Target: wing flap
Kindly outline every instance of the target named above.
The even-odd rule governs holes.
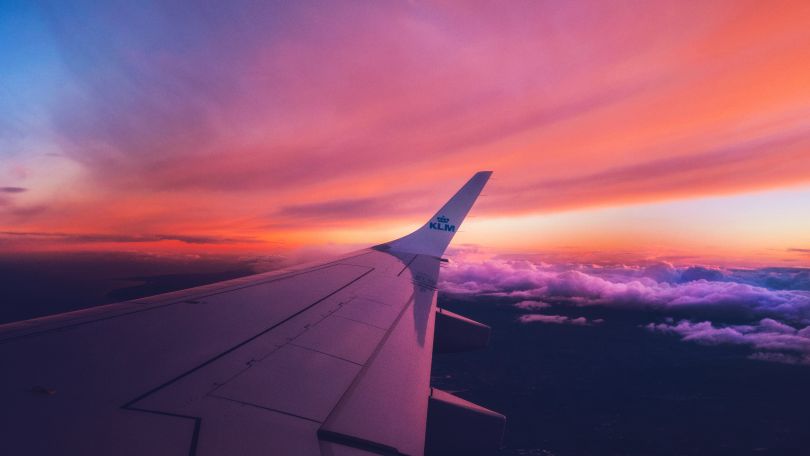
[[[315,422],[322,422],[360,371],[360,365],[326,354],[288,344],[274,352],[265,359],[257,362],[228,382],[211,393],[213,396],[306,419]]]

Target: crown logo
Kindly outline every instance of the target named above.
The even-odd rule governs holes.
[[[441,223],[448,223],[449,221],[450,220],[446,217],[442,215],[438,217],[437,216],[437,221]]]

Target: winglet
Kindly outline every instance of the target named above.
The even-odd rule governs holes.
[[[477,173],[426,223],[420,228],[409,235],[376,247],[380,249],[441,257],[484,187],[493,171],[482,171]]]

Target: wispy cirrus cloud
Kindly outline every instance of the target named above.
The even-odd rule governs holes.
[[[148,227],[151,232],[190,231],[215,219],[237,234],[269,229],[280,236],[298,219],[307,218],[313,239],[325,238],[335,219],[359,232],[369,214],[382,218],[387,203],[404,215],[429,210],[475,169],[497,169],[490,197],[476,206],[481,215],[528,214],[780,188],[809,182],[807,121],[810,66],[803,63],[809,13],[790,4],[762,16],[758,6],[729,1],[674,4],[647,2],[628,10],[593,1],[581,3],[539,2],[507,5],[404,2],[314,4],[305,2],[201,5],[194,9],[159,0],[148,5],[64,4],[53,2],[19,10],[21,24],[31,31],[32,43],[0,39],[14,56],[6,105],[0,106],[0,126],[13,126],[14,134],[4,136],[0,174],[9,174],[8,188],[28,188],[26,205],[53,209],[8,218],[15,229],[52,231],[117,232],[124,226]],[[93,216],[98,207],[115,207],[102,218]],[[48,191],[32,183],[61,181]],[[39,107],[21,115],[17,106]],[[31,152],[33,141],[45,159]]]
[[[417,214],[422,207],[417,203],[419,192],[407,192],[391,194],[384,198],[378,196],[362,198],[342,198],[310,203],[286,205],[271,214],[274,218],[291,221],[308,220],[330,220],[335,221],[360,218],[367,219],[379,219],[390,217],[392,208],[396,208],[397,213],[402,215]]]
[[[20,193],[26,192],[29,189],[22,187],[7,186],[5,187],[0,187],[0,192],[9,194]]]
[[[606,196],[628,200],[644,200],[646,195],[675,195],[690,196],[695,188],[702,188],[708,192],[727,192],[749,187],[753,178],[760,173],[762,168],[783,169],[786,162],[792,162],[810,146],[810,129],[804,125],[800,125],[791,130],[782,131],[718,147],[686,152],[675,146],[664,156],[648,161],[604,169],[594,173],[562,178],[546,179],[513,189],[503,196],[504,200],[512,199],[517,195],[547,195],[537,203],[555,207],[568,207],[598,203]],[[801,181],[806,171],[797,171],[796,177]],[[810,165],[809,161],[800,165],[800,169]],[[767,158],[762,154],[767,152]]]
[[[147,234],[139,235],[117,234],[91,233],[34,232],[0,231],[0,239],[26,240],[33,241],[42,240],[75,243],[150,243],[164,241],[177,241],[189,244],[226,244],[230,243],[259,242],[251,238],[235,238],[220,236],[190,235],[178,234]]]

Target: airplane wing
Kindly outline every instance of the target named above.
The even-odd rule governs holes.
[[[377,454],[406,455],[494,454],[500,444],[505,417],[430,386],[431,354],[479,348],[487,344],[490,328],[436,307],[436,286],[443,253],[492,172],[478,172],[426,224],[408,236],[320,264],[295,267],[171,293],[0,326],[0,453],[12,455],[309,455],[343,456]]]

